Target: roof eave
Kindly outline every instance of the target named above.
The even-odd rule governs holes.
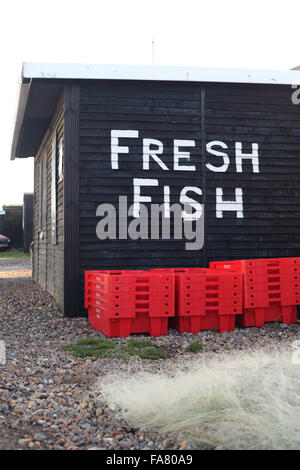
[[[21,131],[25,112],[31,85],[31,80],[27,83],[20,83],[19,90],[19,96],[17,104],[15,123],[13,134],[11,149],[11,155],[10,159],[15,160]]]
[[[295,70],[276,70],[232,69],[172,66],[130,65],[116,65],[82,64],[36,63],[25,63],[23,69],[23,77],[29,79],[58,79],[81,80],[138,80],[163,81],[215,82],[287,85],[298,84],[300,78],[299,71]]]

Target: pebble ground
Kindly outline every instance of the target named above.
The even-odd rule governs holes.
[[[121,372],[129,375],[141,370],[154,372],[169,371],[176,367],[186,368],[198,356],[185,351],[189,343],[197,338],[203,345],[203,351],[197,355],[269,347],[285,344],[289,346],[296,339],[300,340],[300,325],[267,324],[264,328],[237,329],[232,332],[220,334],[215,331],[200,332],[196,335],[186,334],[180,335],[174,330],[170,330],[167,336],[152,339],[156,344],[165,346],[168,358],[154,361],[140,359],[128,362],[115,359],[79,359],[61,350],[61,346],[88,337],[104,337],[101,333],[91,329],[86,318],[67,319],[63,317],[52,298],[30,279],[28,259],[20,264],[1,259],[0,264],[0,339],[5,341],[7,350],[6,366],[0,364],[0,449],[125,449],[129,450],[146,449],[154,450],[171,449],[193,449],[188,442],[160,435],[151,429],[136,429],[117,421],[109,407],[99,399],[95,391],[95,382],[108,374]],[[119,344],[125,344],[127,339],[113,339]]]

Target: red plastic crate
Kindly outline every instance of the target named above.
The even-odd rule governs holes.
[[[239,323],[241,326],[248,327],[254,326],[258,327],[263,326],[267,322],[274,322],[278,321],[287,324],[297,323],[297,306],[286,306],[275,305],[264,308],[245,309],[244,314],[239,317]]]
[[[296,306],[300,304],[300,291],[299,287],[300,269],[300,258],[274,258],[270,259],[265,259],[245,260],[214,262],[210,263],[210,268],[219,272],[220,270],[225,271],[239,272],[243,273],[244,305],[243,316],[239,318],[240,324],[244,326],[263,326],[265,322],[273,321],[281,321],[285,323],[294,323],[297,319],[297,310]]]
[[[242,278],[240,274],[226,273],[220,273],[214,274],[211,270],[203,268],[172,268],[168,269],[154,269],[150,271],[156,271],[171,272],[175,274],[176,296],[176,315],[184,315],[192,313],[185,310],[197,309],[197,315],[205,315],[204,309],[211,307],[212,311],[217,309],[219,314],[225,314],[232,313],[236,314],[241,313],[242,305]],[[229,307],[232,311],[228,311]]]
[[[101,309],[94,307],[89,307],[88,311],[89,317],[89,322],[92,327],[102,332],[109,337],[127,337],[133,333],[148,333],[152,336],[159,336],[167,334],[168,324],[168,318],[163,318],[159,317],[150,318],[147,313],[139,313],[133,318],[109,318],[103,317]]]
[[[170,321],[170,325],[174,327],[181,332],[185,331],[195,333],[205,329],[218,328],[220,332],[234,329],[235,315],[242,313],[242,277],[240,273],[213,273],[211,270],[203,268],[165,268],[151,271],[156,271],[171,272],[175,274],[176,296],[176,317]],[[179,320],[182,316],[183,320]]]
[[[102,316],[101,310],[96,307],[89,307],[88,312],[89,318],[89,322],[92,327],[100,331],[109,337],[126,337],[130,335],[131,331],[131,318],[106,318]]]
[[[108,295],[110,295],[112,300],[117,300],[120,292],[124,300],[124,293],[126,292],[130,294],[133,294],[134,285],[132,276],[145,273],[144,271],[124,270],[95,270],[93,271],[85,271],[85,298],[84,307],[88,309],[88,289],[90,288],[94,289],[99,292],[104,292]]]
[[[220,333],[227,331],[231,331],[235,328],[235,323],[236,315],[218,315],[217,313],[209,312],[204,316],[181,316],[175,317],[170,320],[170,326],[176,329],[181,333],[188,332],[195,334],[202,330],[218,329]]]
[[[148,271],[112,272],[98,274],[94,271],[90,277],[88,271],[86,277],[85,306],[105,306],[111,309],[111,316],[117,316],[114,311],[118,308],[132,308],[135,313],[147,311],[150,317],[171,316],[175,314],[174,310],[175,300],[175,281],[174,276],[167,273],[152,273]],[[94,302],[99,299],[98,303]],[[92,277],[93,281],[89,281]]]
[[[121,336],[127,335],[128,329],[132,333],[148,333],[152,336],[167,334],[168,318],[175,315],[175,276],[170,273],[154,273],[147,271],[86,271],[85,276],[85,307],[89,309],[90,325],[97,324],[97,328],[109,336],[119,336],[118,330]]]
[[[168,328],[168,317],[149,317],[147,313],[142,314],[137,314],[135,318],[131,322],[131,333],[149,333],[149,335],[154,337],[159,336],[166,335]]]

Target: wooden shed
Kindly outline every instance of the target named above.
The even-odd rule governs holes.
[[[23,235],[22,218],[23,206],[20,204],[13,204],[9,205],[3,205],[3,212],[0,216],[0,234],[4,235],[8,237],[10,241],[9,248],[15,249],[19,249],[23,247]]]
[[[30,250],[30,246],[33,240],[33,193],[24,193],[23,198],[23,216],[22,220],[23,224],[23,242],[24,252],[29,254]]]
[[[177,67],[45,64],[26,63],[23,67],[19,101],[12,148],[12,159],[35,157],[34,192],[34,279],[45,289],[51,293],[67,316],[83,315],[84,271],[88,269],[133,269],[174,266],[206,266],[210,260],[249,258],[300,256],[300,111],[297,84],[300,77],[300,71],[227,70]],[[105,204],[111,204],[118,211],[121,196],[127,197],[128,205],[133,204],[133,213],[128,215],[130,221],[138,220],[140,204],[162,204],[168,209],[172,203],[187,204],[195,210],[200,207],[202,226],[194,232],[201,231],[204,240],[187,250],[185,238],[156,236],[147,238],[129,237],[127,231],[127,218],[118,217],[115,239],[104,237],[99,225],[105,216]]]

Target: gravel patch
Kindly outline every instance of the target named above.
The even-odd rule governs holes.
[[[30,256],[26,258],[0,258],[0,279],[18,279],[22,280],[27,279],[31,279],[32,275],[31,266],[31,261]]]
[[[31,269],[31,261],[30,257],[22,258],[11,258],[7,257],[9,258],[0,258],[0,273],[3,271],[7,271],[11,270],[15,271],[18,270]]]
[[[158,434],[149,429],[134,429],[116,420],[114,413],[99,397],[94,384],[112,373],[128,375],[141,371],[154,372],[171,371],[175,366],[186,370],[198,356],[227,351],[260,348],[270,348],[285,344],[290,345],[296,339],[300,340],[300,324],[290,325],[269,324],[262,328],[237,329],[233,332],[220,334],[215,331],[201,332],[195,335],[185,333],[181,336],[174,330],[170,330],[167,336],[152,339],[154,343],[164,346],[167,353],[167,359],[125,361],[117,359],[81,359],[61,350],[61,346],[88,337],[100,338],[105,336],[89,327],[87,318],[65,319],[51,297],[32,281],[0,279],[0,339],[5,340],[7,349],[7,366],[0,365],[0,449],[126,449],[130,450],[141,449],[192,449],[188,442],[172,439]],[[197,338],[203,345],[203,350],[196,354],[186,352],[186,347]],[[127,339],[113,339],[118,344],[126,344]],[[147,335],[138,335],[141,339]]]
[[[32,278],[32,274],[31,270],[22,270],[14,271],[10,270],[8,271],[1,271],[0,274],[0,279],[13,280],[19,279],[20,280],[25,280],[25,279],[29,280]]]

